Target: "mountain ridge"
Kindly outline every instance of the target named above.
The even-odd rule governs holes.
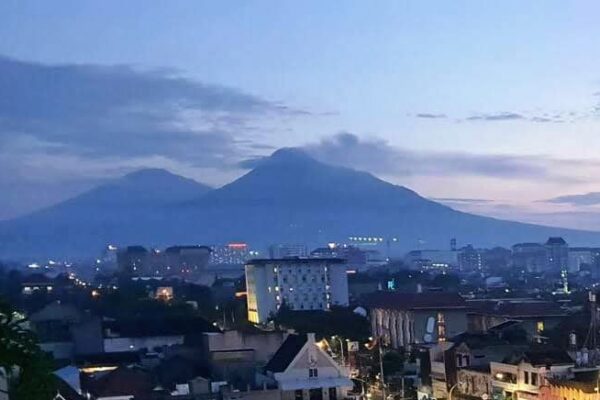
[[[426,241],[431,248],[447,248],[450,238],[482,247],[499,245],[506,246],[523,241],[543,241],[549,236],[563,236],[573,244],[583,245],[600,242],[600,233],[521,223],[465,213],[423,197],[408,188],[384,181],[369,173],[323,163],[314,159],[300,149],[281,149],[271,155],[255,162],[255,169],[217,190],[164,171],[151,170],[132,174],[113,185],[105,185],[47,210],[0,225],[0,256],[22,257],[28,255],[79,256],[90,255],[108,243],[123,245],[138,244],[162,246],[174,244],[217,244],[244,240],[260,250],[273,243],[302,242],[314,247],[332,241],[344,241],[350,236],[398,237],[401,250],[416,248],[419,241]],[[179,192],[165,186],[178,186]]]

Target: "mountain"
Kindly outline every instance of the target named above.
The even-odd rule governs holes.
[[[228,185],[213,190],[162,171],[138,172],[61,204],[26,217],[0,224],[0,255],[22,256],[27,254],[94,255],[106,244],[139,244],[163,246],[173,244],[209,244],[245,241],[258,248],[264,248],[271,243],[302,242],[314,246],[333,241],[342,241],[351,236],[397,237],[399,249],[406,250],[417,247],[418,240],[424,241],[429,248],[448,248],[450,238],[477,246],[505,246],[524,241],[543,241],[550,236],[563,236],[570,244],[584,245],[600,243],[600,233],[548,227],[501,220],[464,213],[422,197],[410,189],[388,183],[367,173],[320,163],[298,149],[282,149],[257,162],[253,170]]]
[[[113,241],[122,242],[152,239],[152,233],[143,231],[148,228],[154,230],[157,224],[163,223],[171,208],[181,203],[195,199],[209,192],[212,188],[193,180],[182,177],[161,169],[142,169],[123,176],[66,201],[17,219],[0,223],[0,255],[7,257],[19,257],[41,255],[63,256],[68,255],[96,255],[105,245]]]
[[[210,231],[198,232],[194,239],[199,241],[220,242],[243,240],[261,246],[271,243],[302,242],[317,245],[333,241],[344,241],[350,236],[395,237],[399,239],[398,247],[404,250],[418,247],[418,241],[424,241],[428,248],[448,248],[450,239],[457,238],[460,243],[471,243],[477,246],[507,246],[524,241],[544,241],[550,236],[563,236],[573,244],[585,244],[600,243],[600,233],[557,228],[501,220],[461,212],[422,197],[408,188],[388,183],[368,173],[318,162],[299,149],[282,149],[259,162],[253,170],[237,180],[208,194],[193,204],[188,211],[198,220],[211,227]]]

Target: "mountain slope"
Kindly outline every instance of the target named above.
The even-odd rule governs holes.
[[[584,245],[600,243],[600,233],[547,227],[501,220],[464,213],[424,198],[409,189],[383,181],[370,174],[324,164],[295,149],[283,149],[260,161],[252,171],[224,187],[209,191],[193,182],[162,173],[134,175],[133,183],[127,179],[92,191],[62,204],[0,226],[0,255],[22,256],[30,254],[59,255],[93,255],[105,244],[140,244],[161,246],[178,243],[218,244],[233,241],[245,241],[260,249],[272,243],[301,242],[314,246],[333,241],[344,241],[349,236],[399,237],[398,249],[407,250],[417,247],[418,240],[425,241],[427,248],[447,248],[450,238],[456,237],[460,243],[471,243],[477,246],[505,246],[524,241],[543,241],[549,236],[563,236],[570,244]]]
[[[213,189],[205,185],[160,169],[144,169],[126,175],[66,201],[17,219],[0,223],[0,255],[22,257],[28,255],[52,255],[57,256],[76,255],[94,255],[105,245],[112,242],[144,240],[151,240],[153,236],[152,231],[157,230],[165,223],[172,207],[183,202],[200,197]]]
[[[187,210],[195,216],[191,219],[202,220],[211,228],[211,232],[198,232],[194,239],[224,242],[230,240],[245,240],[258,245],[280,242],[304,242],[314,245],[336,240],[345,240],[349,236],[372,236],[399,237],[402,249],[416,248],[419,240],[425,241],[426,245],[433,248],[448,248],[450,238],[455,237],[462,243],[471,243],[482,246],[509,245],[522,241],[542,241],[551,235],[562,235],[574,244],[600,243],[600,233],[554,228],[500,220],[463,213],[422,197],[409,189],[383,181],[370,174],[324,164],[295,149],[282,149],[258,163],[255,169],[232,183],[209,193]]]

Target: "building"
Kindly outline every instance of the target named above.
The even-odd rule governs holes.
[[[237,242],[239,243],[231,243],[224,245],[211,246],[210,265],[220,265],[224,264],[231,265],[244,265],[249,258],[256,257],[258,253],[250,249],[247,243]]]
[[[471,310],[468,315],[469,331],[476,332],[485,332],[494,327],[510,321],[520,321],[519,326],[524,329],[530,339],[554,328],[569,315],[557,303],[533,299],[498,299],[496,300],[490,299],[484,300],[472,300],[467,302]]]
[[[548,264],[548,249],[544,245],[537,243],[519,243],[512,246],[512,262],[514,267],[525,271],[529,273],[540,273],[546,271]]]
[[[584,247],[570,247],[568,253],[568,273],[576,273],[587,269],[592,275],[595,279],[599,276],[597,272],[600,265],[600,248]]]
[[[210,247],[204,246],[188,245],[190,246],[176,246],[168,247],[163,251],[156,249],[149,250],[142,246],[129,246],[118,250],[117,255],[117,263],[119,271],[136,276],[187,276],[204,272],[208,264],[211,252]]]
[[[265,323],[284,303],[290,310],[329,310],[333,305],[348,306],[348,287],[346,269],[343,260],[334,258],[288,258],[286,259],[258,259],[249,261],[245,267],[247,294],[248,320],[254,323]]]
[[[458,262],[459,268],[461,272],[483,272],[483,257],[482,252],[475,248],[471,245],[468,245],[462,248],[461,248],[458,254]]]
[[[305,335],[289,335],[281,346],[265,367],[266,376],[276,382],[278,388],[281,393],[280,398],[284,400],[341,400],[345,398],[348,391],[353,388],[353,384],[345,367],[338,365],[315,341],[315,336],[312,332]]]
[[[308,250],[306,244],[274,244],[269,247],[269,257],[273,259],[287,258],[292,257],[308,257]]]
[[[405,263],[412,269],[417,270],[425,269],[440,270],[445,270],[449,268],[456,268],[459,264],[459,252],[454,250],[413,250],[406,254],[404,258]]]
[[[555,272],[560,272],[567,269],[568,263],[568,257],[569,249],[568,245],[565,240],[561,237],[550,237],[545,244],[547,250],[548,264],[550,271]]]
[[[580,373],[575,372],[573,379],[548,379],[548,384],[540,389],[539,400],[562,400],[566,399],[573,400],[598,400],[598,369],[591,369],[593,370],[584,371]]]
[[[452,338],[447,341],[428,346],[429,361],[430,371],[421,370],[429,378],[423,380],[420,388],[421,392],[431,393],[434,398],[447,398],[449,390],[458,382],[465,384],[460,393],[480,397],[485,393],[491,394],[490,369],[490,361],[501,361],[512,354],[518,347],[502,339],[494,333],[468,333],[464,332]]]
[[[381,337],[394,348],[408,347],[414,344],[425,343],[435,343],[456,335],[467,330],[467,305],[464,299],[456,293],[445,293],[441,292],[431,293],[378,292],[365,296],[365,303],[370,310],[373,337]]]
[[[551,379],[563,379],[572,377],[572,370],[575,363],[565,351],[557,350],[543,350],[539,351],[527,351],[512,359],[502,362],[490,362],[492,391],[492,398],[499,398],[515,400],[537,400],[540,393],[540,389],[548,384]]]
[[[163,253],[164,262],[166,265],[167,272],[178,274],[188,274],[196,272],[203,272],[207,267],[209,260],[211,251],[209,247],[204,246],[187,245],[189,246],[172,246],[165,249]]]

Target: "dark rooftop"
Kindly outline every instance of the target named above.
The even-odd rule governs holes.
[[[574,364],[573,360],[566,351],[558,349],[537,348],[528,351],[516,353],[504,360],[505,363],[513,364],[517,364],[523,361],[527,362],[536,367],[539,367],[551,365],[567,365]]]
[[[522,318],[560,316],[564,316],[568,314],[561,309],[559,304],[553,302],[541,301],[524,301],[520,302],[512,301],[502,301],[489,300],[485,301],[469,301],[467,302],[474,313],[493,315],[517,319]]]
[[[567,244],[565,240],[561,237],[549,237],[549,238],[546,243],[546,245],[565,245]]]
[[[365,302],[368,307],[377,308],[411,310],[433,310],[456,309],[467,309],[467,305],[464,299],[458,293],[436,292],[435,294],[427,293],[412,293],[390,292],[382,291],[374,293],[365,296]]]
[[[151,394],[155,386],[154,380],[149,372],[137,367],[120,367],[115,370],[103,375],[87,375],[82,381],[82,388],[97,397],[115,397],[119,396],[132,395],[136,398]]]
[[[269,361],[265,367],[265,371],[270,371],[274,373],[279,372],[283,372],[302,348],[307,341],[307,335],[304,334],[300,335],[290,334],[283,343],[274,355]]]
[[[196,245],[175,245],[177,246],[172,246],[168,247],[163,251],[166,253],[178,253],[182,250],[205,250],[209,252],[213,251],[208,246]]]
[[[310,258],[292,257],[287,258],[271,259],[252,259],[246,262],[247,265],[257,265],[280,264],[302,264],[321,263],[340,264],[345,262],[345,260],[340,258]]]

